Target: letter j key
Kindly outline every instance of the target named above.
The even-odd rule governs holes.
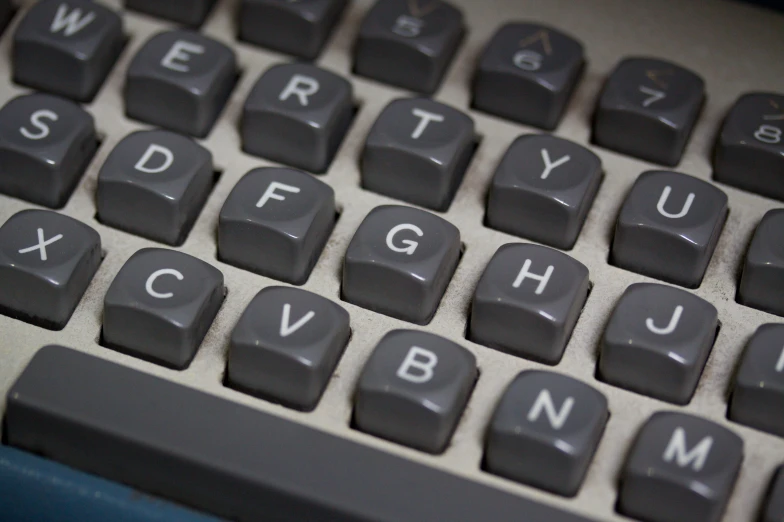
[[[639,176],[625,200],[617,221],[611,252],[611,262],[620,267],[652,277],[691,288],[699,286],[712,256],[728,212],[728,199],[725,193],[709,183],[687,175],[668,171],[648,171]]]

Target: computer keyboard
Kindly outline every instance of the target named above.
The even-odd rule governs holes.
[[[525,521],[772,522],[784,520],[784,210],[784,15],[732,2],[474,0],[47,0],[0,2],[0,165],[0,416],[0,520],[178,520]]]

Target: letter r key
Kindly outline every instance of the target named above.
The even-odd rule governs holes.
[[[395,330],[385,336],[372,353],[361,374],[357,390],[354,417],[357,426],[360,430],[431,453],[440,453],[446,446],[471,392],[477,373],[475,357],[464,348],[446,339],[424,332],[408,330]]]

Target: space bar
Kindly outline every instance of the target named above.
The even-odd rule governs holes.
[[[9,392],[5,419],[7,443],[45,456],[78,469],[233,520],[254,521],[374,521],[383,522],[468,521],[583,522],[587,519],[344,439],[96,357],[59,346],[41,348]]]

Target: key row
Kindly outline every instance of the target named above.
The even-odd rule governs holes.
[[[473,342],[517,356],[553,365],[559,363],[586,301],[590,286],[587,267],[557,250],[533,244],[508,244],[499,249],[486,267],[474,291],[466,337]],[[640,283],[629,286],[614,309],[601,338],[596,377],[613,385],[677,404],[690,402],[718,332],[718,314],[715,306],[684,290],[659,284]],[[176,368],[184,368],[192,360],[224,299],[223,274],[206,262],[177,251],[149,247],[134,254],[116,275],[104,299],[102,341],[105,345]],[[450,224],[424,211],[403,207],[378,207],[366,217],[351,241],[343,262],[342,297],[345,301],[377,312],[421,324],[428,322],[436,310],[459,257],[459,232]],[[81,299],[101,260],[100,236],[86,224],[50,211],[28,210],[16,214],[0,228],[2,251],[0,282],[6,291],[0,298],[0,308],[5,314],[48,328],[63,328]],[[784,351],[784,327],[757,332],[744,359],[744,370],[738,374],[730,416],[746,423],[784,436],[784,426],[770,410],[784,406]],[[327,350],[322,364],[335,363],[348,339],[348,316],[335,304],[298,289],[282,290],[299,297],[274,313],[275,303],[249,306],[260,313],[239,322],[236,332],[252,352],[259,343],[256,327],[289,336],[318,316],[319,331],[307,337],[318,341],[318,352]],[[303,353],[292,360],[294,366],[304,363],[305,374],[318,367],[322,357],[310,360]],[[767,379],[772,382],[756,392],[753,387]],[[284,374],[280,364],[269,364],[279,376]],[[281,376],[283,384],[297,381],[293,376]],[[270,249],[255,252],[262,260]],[[320,394],[319,387],[305,386],[313,393]],[[305,302],[298,312],[292,303]],[[320,300],[319,306],[306,304],[313,299]]]
[[[39,453],[78,469],[224,517],[240,520],[264,519],[271,502],[278,514],[320,519],[338,514],[365,520],[377,520],[381,498],[384,516],[391,520],[517,520],[521,516],[555,522],[588,522],[584,518],[419,464],[267,413],[109,361],[59,346],[47,346],[38,351],[8,392],[5,421],[7,445]],[[559,494],[572,495],[577,490],[607,421],[607,401],[600,393],[573,379],[550,372],[524,371],[513,380],[496,407],[485,436],[484,470]],[[642,425],[621,468],[617,510],[624,515],[654,522],[681,520],[718,522],[734,486],[743,457],[743,441],[725,428],[699,417],[670,412],[657,412]],[[777,472],[765,501],[765,522],[777,520],[782,512],[782,472]],[[384,338],[377,351],[389,352],[416,332],[397,331]],[[15,464],[28,471],[32,467],[14,450],[4,449],[1,456]],[[309,488],[286,478],[291,470],[309,469]],[[440,385],[399,380],[433,394]],[[151,474],[148,463],[163,458],[170,463]],[[119,448],[113,460],[104,458],[99,448]],[[417,375],[402,360],[400,376]],[[338,488],[333,477],[342,464],[345,468]],[[414,406],[403,398],[398,404],[406,410]],[[73,471],[67,477],[72,484],[78,478]],[[83,486],[90,492],[95,486],[95,480]],[[47,498],[60,498],[49,487]],[[270,499],[260,507],[257,497]],[[328,509],[320,499],[331,498]]]
[[[243,147],[247,152],[316,172],[325,172],[350,123],[353,111],[352,90],[346,79],[304,64],[269,70],[257,84],[246,103],[242,125]],[[237,81],[238,70],[234,52],[223,44],[191,31],[168,31],[153,36],[135,56],[127,72],[125,87],[126,114],[131,118],[199,137],[207,135]],[[675,64],[651,58],[627,58],[610,74],[598,104],[594,120],[593,141],[601,146],[665,165],[677,165],[705,98],[703,81],[695,74]],[[114,12],[85,0],[43,0],[30,9],[14,37],[14,79],[19,83],[79,100],[92,99],[119,53],[124,42],[121,20]],[[555,128],[584,65],[582,44],[550,28],[531,24],[511,24],[501,28],[483,54],[474,83],[474,107],[521,122],[549,129]],[[422,6],[419,0],[381,0],[367,15],[357,47],[355,72],[420,91],[434,90],[462,31],[462,15],[453,7],[437,0]],[[726,119],[715,145],[714,176],[716,180],[782,200],[784,196],[776,180],[784,168],[784,96],[772,93],[752,93],[740,97]],[[311,2],[281,5],[277,2],[247,2],[241,24],[272,26],[274,31],[253,31],[259,38],[276,37],[294,19],[307,26],[334,15],[344,2],[335,0],[320,0],[320,9]],[[439,138],[455,144],[456,163],[441,169],[462,175],[465,141],[472,139],[473,125],[467,116],[458,113],[451,117],[459,127],[453,136]],[[434,208],[444,207],[453,184],[438,186],[438,196],[419,203]],[[422,123],[444,122],[444,112],[418,108]],[[433,88],[418,88],[410,82],[425,82]],[[416,141],[423,130],[416,126],[411,138]],[[295,40],[302,40],[300,30],[289,33]],[[439,157],[426,157],[424,163],[432,165]],[[381,180],[367,184],[384,188]]]

